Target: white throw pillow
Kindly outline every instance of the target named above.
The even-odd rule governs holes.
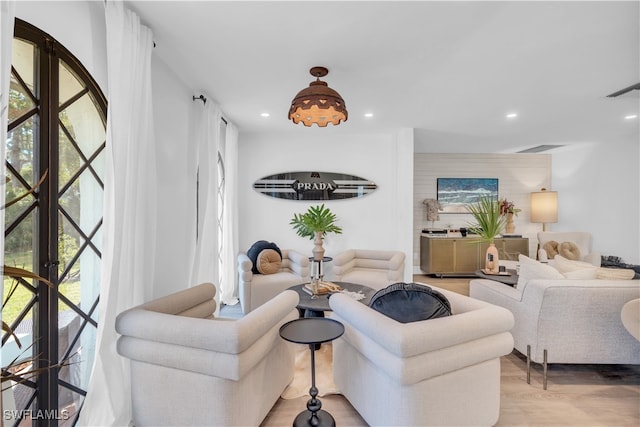
[[[520,268],[517,286],[518,289],[524,289],[529,280],[536,279],[564,279],[565,277],[557,270],[555,268],[537,261],[521,254],[519,256]]]
[[[597,267],[589,263],[578,261],[568,259],[560,255],[556,255],[554,259],[554,267],[568,279],[595,279],[597,275]]]

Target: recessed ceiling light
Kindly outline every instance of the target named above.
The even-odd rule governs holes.
[[[267,112],[264,112],[260,114],[262,117],[268,117],[271,115]]]
[[[630,114],[632,115],[628,115],[624,117],[627,120],[629,120],[637,118],[639,116],[636,114]]]
[[[508,113],[507,115],[506,113],[506,118],[511,119],[518,117],[518,114],[516,113]]]
[[[364,117],[369,118],[373,117],[373,113],[366,113],[365,112]]]

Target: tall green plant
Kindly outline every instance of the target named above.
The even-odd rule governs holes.
[[[501,215],[500,202],[492,197],[485,196],[480,198],[478,202],[467,206],[467,210],[475,219],[476,223],[469,223],[469,231],[478,235],[482,241],[492,243],[495,238],[499,235],[506,222],[506,217]]]
[[[316,232],[321,232],[323,236],[329,233],[341,234],[343,229],[335,224],[337,218],[335,214],[331,212],[323,203],[321,206],[310,206],[305,213],[299,214],[295,214],[290,224],[299,236],[313,239]]]

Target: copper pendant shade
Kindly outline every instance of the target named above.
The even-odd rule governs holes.
[[[320,80],[320,77],[328,75],[328,69],[324,67],[313,67],[310,71],[311,75],[317,78],[316,81],[311,82],[309,86],[298,93],[294,98],[292,102],[288,117],[296,124],[301,122],[308,127],[315,123],[320,127],[326,127],[329,122],[335,126],[348,119],[348,114],[345,103],[339,93],[329,87],[326,82]]]

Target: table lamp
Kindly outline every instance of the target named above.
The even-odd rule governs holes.
[[[547,191],[544,187],[538,192],[532,192],[530,196],[531,210],[531,222],[536,223],[543,223],[543,231],[546,231],[546,224],[551,223],[557,223],[558,219],[558,195],[557,191]]]

